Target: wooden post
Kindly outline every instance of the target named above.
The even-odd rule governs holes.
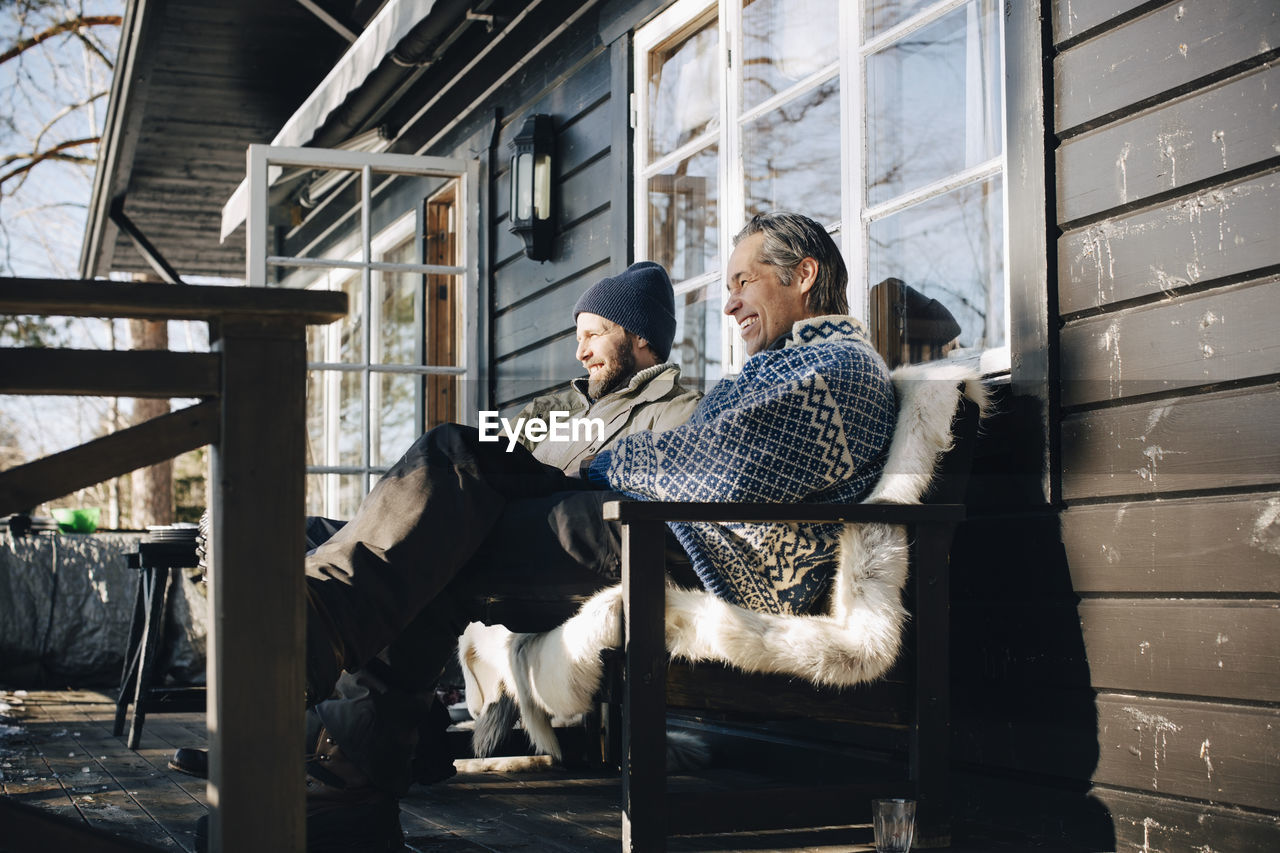
[[[917,836],[914,846],[921,848],[949,847],[951,834],[950,759],[949,577],[948,558],[955,525],[948,522],[922,522],[912,526],[911,563],[915,575],[916,611],[915,709],[910,741],[910,772],[918,791]]]
[[[232,316],[224,320],[217,346],[223,361],[220,439],[213,452],[212,558],[208,720],[210,755],[210,851],[301,851],[305,850],[304,777],[302,766],[304,681],[305,675],[303,550],[305,399],[305,348],[303,319]]]
[[[622,588],[626,623],[625,650],[628,676],[624,684],[622,748],[623,851],[663,852],[667,833],[665,776],[666,744],[665,736],[667,655],[665,643],[665,568],[664,561],[665,523],[647,521],[622,524]]]
[[[217,355],[131,352],[95,353],[92,376],[66,369],[87,361],[81,353],[52,350],[27,353],[28,371],[15,370],[0,377],[0,391],[118,396],[124,389],[141,396],[222,396],[118,434],[0,474],[0,508],[9,513],[214,441],[212,460],[211,619],[208,673],[210,851],[305,850],[303,744],[304,648],[303,548],[305,400],[305,325],[329,323],[346,313],[346,297],[342,293],[260,288],[176,287],[145,282],[53,281],[0,277],[0,313],[203,320],[222,331],[213,348]],[[4,354],[9,368],[27,351],[10,349]],[[121,369],[149,364],[148,371]],[[217,429],[209,427],[216,411]]]

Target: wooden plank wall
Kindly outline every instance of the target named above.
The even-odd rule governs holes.
[[[628,261],[628,134],[627,63],[624,42],[596,46],[588,53],[568,39],[538,57],[556,77],[536,96],[505,119],[500,130],[491,177],[493,202],[489,224],[492,235],[492,352],[493,398],[498,409],[515,408],[535,395],[560,388],[584,372],[576,360],[572,308],[582,293],[599,279],[624,269]],[[547,113],[554,117],[556,136],[556,173],[554,181],[557,229],[553,259],[540,263],[524,256],[522,239],[509,230],[509,144],[530,114]]]
[[[515,15],[519,24],[495,52],[474,63],[470,57],[446,58],[437,73],[424,75],[387,119],[392,125],[403,123],[397,149],[483,160],[486,178],[481,260],[489,302],[481,317],[485,387],[480,394],[481,407],[512,411],[534,396],[561,387],[584,372],[574,357],[572,308],[581,293],[602,277],[624,270],[630,258],[630,31],[659,8],[660,0],[620,3],[589,0],[578,4],[543,4],[533,15]],[[531,114],[545,113],[553,117],[556,139],[553,191],[557,231],[552,260],[540,263],[524,257],[522,241],[508,230],[510,142]]]
[[[1038,803],[1044,828],[1112,840],[1108,850],[1280,850],[1280,443],[1275,439],[1280,418],[1280,225],[1280,6],[1271,0],[1209,0],[1157,3],[1132,0],[1061,0],[1045,6],[1052,26],[1054,151],[1048,152],[1055,181],[1061,430],[1061,514],[1015,525],[996,514],[976,522],[962,536],[957,605],[958,757],[989,803],[997,791]]]

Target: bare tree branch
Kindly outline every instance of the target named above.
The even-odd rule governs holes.
[[[67,208],[78,210],[87,210],[88,204],[83,202],[69,201],[59,201],[50,203],[40,204],[20,209],[11,214],[13,219],[32,218],[46,212],[58,211]]]
[[[121,26],[123,16],[113,15],[99,15],[97,16],[80,16],[56,23],[39,33],[18,42],[0,55],[0,65],[47,40],[63,33],[78,32],[84,28],[96,26]]]
[[[102,48],[82,30],[76,30],[75,34],[78,39],[84,44],[86,48],[94,54],[105,64],[108,69],[114,70],[114,63],[104,52]]]
[[[88,106],[97,100],[108,95],[108,91],[102,90],[77,103],[66,105],[56,113],[47,121],[36,135],[31,146],[33,150],[39,150],[45,134],[60,120],[70,114]],[[12,156],[3,163],[12,162]]]
[[[99,136],[65,141],[45,151],[21,155],[10,155],[4,159],[3,164],[7,165],[18,160],[26,159],[30,161],[0,176],[0,186],[12,178],[27,172],[39,163],[50,160],[86,164],[96,163],[97,158],[78,155],[69,155],[62,152],[82,145],[96,143],[101,140]]]

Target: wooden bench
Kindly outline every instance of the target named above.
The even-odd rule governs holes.
[[[623,555],[624,646],[619,735],[611,740],[621,746],[624,851],[661,851],[668,835],[868,823],[872,798],[902,796],[918,800],[917,847],[944,847],[950,844],[949,587],[948,558],[955,527],[964,517],[964,500],[979,418],[978,406],[963,397],[953,424],[955,444],[940,462],[933,486],[923,504],[800,505],[621,501],[606,504],[605,515],[622,523]],[[887,523],[908,526],[910,579],[906,598],[912,616],[903,654],[891,673],[876,683],[842,691],[818,688],[799,680],[742,673],[714,664],[698,663],[692,676],[688,665],[670,663],[664,640],[664,527],[668,521]],[[667,710],[678,707],[728,717],[741,712],[874,726],[878,731],[898,734],[904,753],[898,774],[854,782],[744,791],[667,793],[665,769]]]
[[[70,450],[0,473],[0,515],[29,509],[46,501],[205,445],[212,445],[211,496],[214,522],[210,579],[212,613],[208,667],[210,755],[211,850],[304,850],[304,779],[298,771],[297,748],[303,742],[304,648],[303,548],[306,325],[330,323],[346,314],[346,294],[326,291],[0,278],[0,314],[205,321],[210,325],[211,353],[0,348],[0,393],[177,398],[200,398],[202,402]]]

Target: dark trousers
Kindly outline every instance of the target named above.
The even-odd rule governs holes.
[[[507,453],[506,442],[480,442],[476,429],[450,424],[433,429],[418,440],[367,496],[355,517],[307,557],[308,619],[323,625],[341,650],[344,669],[335,698],[321,703],[308,718],[313,737],[321,722],[347,755],[380,787],[401,795],[413,779],[411,761],[419,746],[432,690],[465,625],[476,616],[475,600],[487,590],[510,581],[585,584],[601,588],[618,580],[621,539],[617,524],[602,520],[601,504],[620,495],[598,490],[538,461],[520,445]]]

